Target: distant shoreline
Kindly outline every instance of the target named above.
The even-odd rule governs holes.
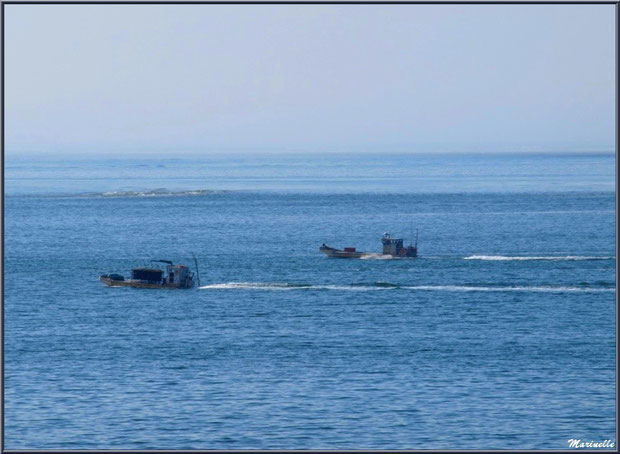
[[[45,158],[51,160],[63,160],[67,158],[94,161],[109,159],[129,160],[135,159],[192,160],[203,158],[220,157],[298,157],[302,156],[319,158],[326,157],[410,156],[435,156],[439,157],[464,156],[486,156],[493,158],[515,156],[592,156],[613,156],[617,153],[614,148],[602,149],[591,149],[535,150],[479,151],[470,150],[458,151],[442,150],[438,151],[418,150],[395,150],[325,151],[299,150],[209,150],[177,150],[173,148],[159,151],[129,151],[125,150],[109,151],[94,153],[87,149],[76,151],[51,151],[11,150],[8,146],[4,153],[5,166],[13,160],[24,160]]]

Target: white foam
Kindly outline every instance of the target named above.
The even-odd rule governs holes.
[[[287,284],[275,283],[266,283],[244,282],[231,282],[227,283],[220,283],[207,285],[199,287],[201,289],[247,289],[280,290],[292,290],[296,288],[303,288],[298,286],[292,286]]]
[[[315,285],[292,284],[286,283],[267,283],[245,282],[231,282],[227,283],[220,283],[207,285],[199,287],[199,289],[244,289],[267,290],[304,290],[308,289],[319,290],[332,290],[355,291],[369,291],[386,289],[384,287],[376,286],[350,285],[331,285],[333,284]]]
[[[471,255],[473,256],[464,257],[463,260],[474,260],[497,261],[526,261],[530,260],[549,261],[573,261],[596,260],[611,260],[616,258],[613,256],[512,256],[490,255]]]
[[[394,257],[388,254],[370,253],[367,254],[362,256],[361,255],[360,259],[365,260],[385,260],[396,259],[400,259],[400,257]]]
[[[200,189],[201,190],[172,191],[165,189],[153,189],[155,190],[131,191],[114,191],[104,192],[98,195],[105,197],[163,197],[186,196],[197,196],[216,193],[219,191]]]
[[[349,291],[359,291],[357,292],[370,291],[383,290],[386,288],[375,286],[362,286],[340,285],[318,285],[314,286],[310,286],[309,288],[314,289]]]
[[[280,283],[234,282],[205,285],[198,288],[208,290],[240,289],[251,290],[321,290],[354,291],[358,292],[401,289],[409,290],[428,291],[471,292],[545,292],[554,293],[577,292],[591,293],[592,292],[603,292],[610,293],[615,292],[615,288],[595,288],[560,286],[504,286],[500,287],[482,286],[440,285],[399,286],[371,285],[335,285],[333,284],[311,285]]]
[[[468,292],[551,292],[555,293],[572,292],[615,292],[615,289],[611,288],[592,288],[570,287],[536,286],[495,287],[481,286],[464,286],[449,285],[445,286],[403,286],[402,288],[414,290],[439,291]]]

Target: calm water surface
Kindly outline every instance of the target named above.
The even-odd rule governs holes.
[[[189,159],[6,159],[5,236],[5,441],[7,449],[355,449],[414,449],[567,448],[569,438],[615,441],[615,207],[613,155],[322,156],[316,157],[282,156]],[[130,268],[161,257],[190,265],[192,250],[200,262],[201,288],[171,291],[107,288],[96,277],[109,271],[127,274]],[[410,239],[412,229],[419,229],[420,258],[399,260],[330,260],[318,252],[320,244],[378,252],[383,231]]]

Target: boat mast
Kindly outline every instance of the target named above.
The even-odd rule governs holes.
[[[198,265],[197,260],[193,252],[192,251],[192,255],[195,265],[198,282],[198,286],[200,287],[200,281]]]
[[[417,251],[418,243],[418,229],[416,229],[416,238],[415,247]]]

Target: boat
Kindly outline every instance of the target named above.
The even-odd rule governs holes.
[[[324,244],[319,248],[319,251],[325,253],[328,257],[337,258],[362,258],[363,256],[372,255],[368,253],[356,251],[356,249],[352,247],[347,247],[342,250],[330,247]]]
[[[195,284],[194,275],[187,266],[173,263],[171,260],[151,260],[151,266],[147,267],[136,267],[131,270],[130,278],[126,279],[123,275],[112,273],[99,276],[99,280],[109,287],[127,287],[140,288],[163,289],[185,289],[194,287]],[[200,282],[198,271],[198,264],[194,256],[198,286]],[[152,265],[155,263],[163,263],[164,267],[159,267]]]
[[[331,258],[360,258],[376,256],[390,258],[410,258],[417,257],[418,251],[418,233],[416,229],[416,240],[415,245],[404,246],[404,239],[400,238],[392,238],[390,233],[386,232],[381,239],[383,247],[382,254],[358,251],[353,247],[345,247],[343,250],[330,247],[324,243],[318,250]]]

